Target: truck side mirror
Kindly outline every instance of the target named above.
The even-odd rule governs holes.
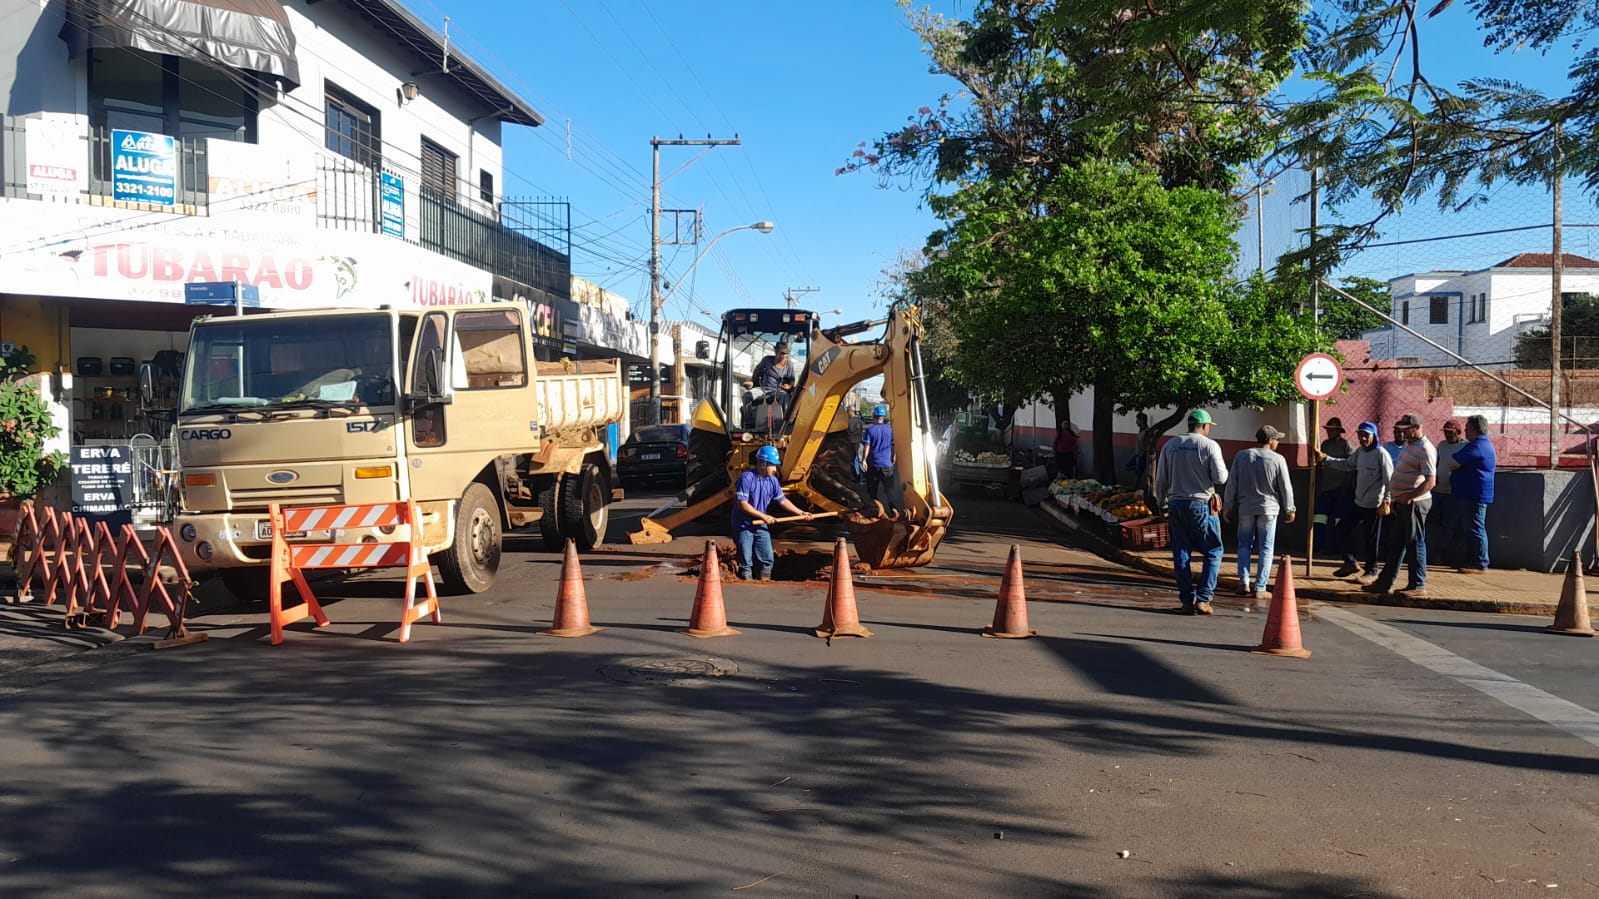
[[[141,401],[146,409],[153,408],[155,399],[155,378],[153,368],[150,363],[144,363],[139,367],[138,378]]]

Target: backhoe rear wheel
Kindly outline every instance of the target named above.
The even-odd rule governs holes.
[[[597,465],[585,464],[580,474],[563,476],[561,480],[559,515],[562,536],[574,540],[579,551],[587,551],[604,541],[608,525],[608,509],[609,493],[604,478]]]
[[[431,560],[438,567],[445,590],[451,593],[481,593],[493,587],[502,553],[501,528],[501,512],[491,490],[481,483],[475,482],[467,487],[458,505],[455,523],[454,540],[450,547],[434,555]]]

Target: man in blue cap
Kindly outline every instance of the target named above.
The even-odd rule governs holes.
[[[1208,437],[1214,420],[1205,409],[1194,409],[1188,416],[1188,433],[1170,440],[1161,449],[1157,464],[1154,494],[1157,502],[1167,505],[1175,576],[1183,614],[1213,614],[1211,603],[1224,552],[1219,516],[1223,503],[1219,491],[1228,481],[1228,471],[1219,445]],[[1200,581],[1195,584],[1190,566],[1191,553],[1204,553]]]
[[[759,448],[753,455],[750,468],[741,474],[736,484],[732,523],[736,547],[737,579],[748,581],[757,576],[762,581],[771,581],[774,558],[769,527],[776,519],[766,511],[774,502],[791,514],[809,521],[813,516],[796,507],[784,495],[775,472],[782,461],[776,447],[768,445]]]
[[[865,429],[862,440],[860,458],[864,465],[868,497],[881,503],[885,511],[900,508],[894,489],[896,476],[895,468],[896,460],[893,429],[886,421],[888,410],[887,405],[877,405],[873,411],[874,422]]]
[[[1366,578],[1375,578],[1378,573],[1380,518],[1388,512],[1388,485],[1393,473],[1393,464],[1389,455],[1378,442],[1379,430],[1375,422],[1365,421],[1358,426],[1357,433],[1359,447],[1352,456],[1343,459],[1331,458],[1324,452],[1317,452],[1318,459],[1328,471],[1354,471],[1353,513],[1340,522],[1344,555],[1344,565],[1332,573],[1336,577],[1346,577],[1360,573],[1363,564]]]

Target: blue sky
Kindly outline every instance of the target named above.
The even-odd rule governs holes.
[[[535,105],[548,121],[537,129],[507,127],[505,194],[565,197],[572,203],[574,272],[629,298],[637,315],[647,315],[651,138],[741,138],[741,147],[662,149],[663,208],[703,209],[705,240],[737,226],[770,219],[777,227],[769,236],[746,230],[731,234],[712,247],[666,303],[666,318],[697,317],[739,305],[781,305],[785,289],[820,288],[802,298],[802,306],[823,311],[842,308],[847,321],[883,308],[875,287],[901,250],[919,248],[936,223],[921,207],[919,190],[881,189],[871,174],[834,176],[857,143],[890,129],[954,84],[929,75],[921,44],[892,0],[816,0],[782,7],[731,0],[665,4],[646,0],[535,0],[514,7],[499,0],[405,0],[436,29],[449,15],[451,41]],[[662,247],[668,278],[675,282],[705,246]]]
[[[651,137],[741,137],[742,147],[662,149],[663,207],[704,210],[704,238],[763,219],[777,223],[772,235],[736,231],[712,247],[667,301],[667,318],[699,318],[733,306],[781,304],[785,289],[820,288],[800,302],[819,311],[842,309],[845,321],[879,312],[881,274],[901,253],[918,249],[937,224],[921,205],[923,185],[881,186],[872,174],[834,175],[859,141],[872,139],[955,87],[953,81],[930,75],[920,43],[894,0],[819,0],[782,6],[726,0],[666,4],[647,0],[533,0],[514,6],[499,0],[404,0],[438,30],[448,15],[451,41],[528,100],[548,119],[543,128],[507,128],[505,193],[509,196],[555,196],[571,201],[575,272],[630,299],[639,317],[647,314]],[[1489,74],[1560,90],[1570,54],[1489,54],[1463,2],[1422,26],[1425,68],[1441,84]],[[1461,215],[1440,215],[1430,206],[1413,210],[1388,225],[1388,240],[1549,222],[1546,193],[1503,189],[1488,208]],[[1547,230],[1536,234],[1537,247],[1516,236],[1371,251],[1350,272],[1382,277],[1422,268],[1486,264],[1520,250],[1547,250]],[[1296,186],[1286,178],[1264,204],[1269,257],[1303,225],[1306,207],[1288,202]],[[663,247],[667,279],[675,283],[705,246]],[[1567,221],[1599,221],[1590,200],[1568,189]],[[1246,267],[1257,256],[1252,219],[1239,232]],[[970,13],[974,0],[939,0],[925,5],[944,13]],[[1587,237],[1567,236],[1569,252],[1585,252]]]

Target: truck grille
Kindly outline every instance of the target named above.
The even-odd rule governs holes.
[[[337,485],[280,487],[230,490],[230,497],[234,510],[266,510],[271,503],[289,506],[336,504],[342,502],[342,488]]]

